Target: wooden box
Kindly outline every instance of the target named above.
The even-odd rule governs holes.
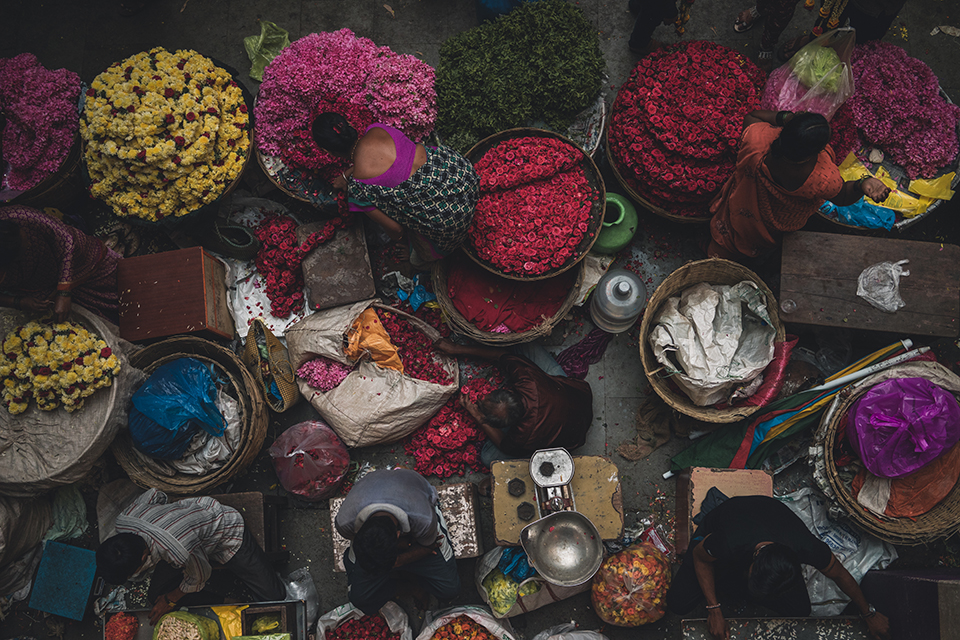
[[[225,282],[225,267],[221,261],[198,246],[179,250],[121,260],[118,267],[118,285],[120,297],[120,336],[129,341],[151,340],[179,334],[192,334],[211,339],[232,339],[235,331],[233,320],[229,312]]]
[[[241,611],[241,628],[244,636],[256,635],[252,628],[253,623],[263,615],[278,615],[280,619],[280,628],[262,633],[269,634],[289,633],[295,634],[294,622],[296,614],[296,606],[294,602],[273,604],[254,604]]]
[[[675,546],[678,557],[686,552],[694,530],[693,519],[700,511],[701,504],[710,488],[715,487],[728,497],[756,495],[773,497],[773,476],[768,472],[761,470],[692,467],[682,471],[677,477]]]

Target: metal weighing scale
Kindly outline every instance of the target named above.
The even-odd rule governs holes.
[[[575,470],[574,460],[568,451],[562,448],[554,448],[536,451],[529,461],[529,473],[531,478],[536,486],[537,506],[539,518],[561,511],[576,511],[576,504],[571,485]]]

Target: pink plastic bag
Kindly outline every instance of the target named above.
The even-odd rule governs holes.
[[[899,378],[885,381],[872,387],[851,409],[847,427],[848,437],[868,470],[876,476],[887,478],[897,478],[913,472],[927,465],[960,440],[960,405],[954,396],[937,385],[923,378]]]
[[[320,421],[307,421],[293,426],[286,430],[269,449],[276,473],[284,489],[309,501],[315,501],[331,497],[339,488],[350,466],[350,457],[346,447],[332,429]]]

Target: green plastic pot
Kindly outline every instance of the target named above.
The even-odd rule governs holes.
[[[607,192],[606,197],[606,211],[599,236],[591,250],[593,253],[609,255],[617,253],[630,243],[637,229],[638,217],[636,210],[627,198],[619,194]]]

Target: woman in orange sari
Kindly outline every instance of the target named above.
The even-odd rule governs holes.
[[[851,205],[865,195],[878,202],[886,199],[890,190],[878,179],[871,177],[846,182],[841,178],[829,140],[831,135],[830,127],[824,116],[813,113],[797,113],[756,110],[746,116],[735,171],[710,205],[713,217],[710,223],[711,241],[707,255],[743,262],[768,255],[778,246],[783,233],[800,230],[826,199],[841,207]]]

